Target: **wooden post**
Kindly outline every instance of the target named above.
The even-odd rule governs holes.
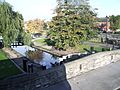
[[[28,65],[28,71],[29,73],[33,73],[33,64],[31,63],[29,64]]]
[[[26,73],[27,71],[27,60],[25,59],[23,59],[23,69]]]

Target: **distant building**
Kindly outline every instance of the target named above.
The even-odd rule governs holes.
[[[110,29],[110,22],[105,23],[107,22],[97,22],[97,26],[100,30],[105,31],[109,31]]]
[[[99,30],[107,32],[111,32],[110,27],[110,23],[108,18],[101,18],[103,19],[99,20],[98,19],[97,26],[99,29]]]

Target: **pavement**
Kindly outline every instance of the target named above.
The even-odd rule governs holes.
[[[103,67],[99,68],[95,70],[90,71],[86,73],[84,73],[79,76],[77,76],[68,80],[66,80],[55,85],[42,89],[37,89],[40,90],[120,90],[120,61],[117,62],[113,63],[112,63]]]

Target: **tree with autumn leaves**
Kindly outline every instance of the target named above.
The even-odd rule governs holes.
[[[25,23],[25,28],[27,32],[32,33],[42,33],[44,28],[45,22],[43,20],[39,19],[33,19],[35,20],[30,20],[26,22]]]

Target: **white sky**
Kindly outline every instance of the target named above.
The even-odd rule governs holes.
[[[25,21],[30,19],[34,19],[37,18],[49,20],[52,16],[53,15],[53,11],[56,6],[56,0],[6,0],[6,2],[8,2],[12,5],[14,10],[17,11],[23,15]]]
[[[10,3],[13,7],[14,10],[17,11],[23,15],[25,21],[29,20],[30,19],[40,18],[41,19],[50,20],[53,15],[53,10],[55,9],[56,5],[56,0],[4,0]],[[98,8],[97,12],[99,17],[105,17],[107,14],[107,16],[112,15],[120,15],[120,0],[90,0],[90,5],[94,8]]]

